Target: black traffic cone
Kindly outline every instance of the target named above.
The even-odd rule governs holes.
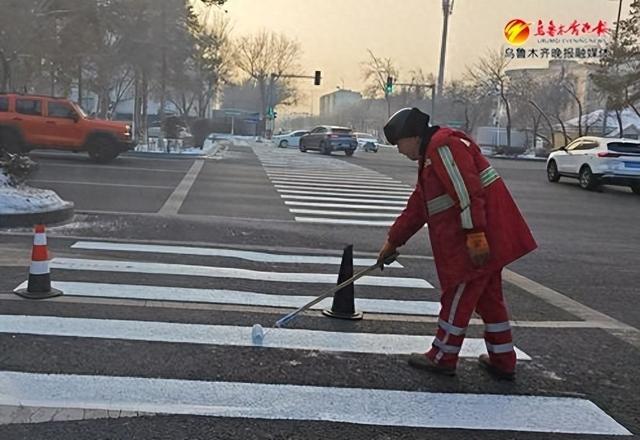
[[[323,314],[330,317],[335,318],[353,320],[358,320],[363,318],[363,314],[355,311],[354,296],[354,284],[351,283],[335,293],[333,301],[332,308],[323,310]],[[344,249],[341,264],[337,284],[339,284],[353,277],[353,245],[349,245]]]

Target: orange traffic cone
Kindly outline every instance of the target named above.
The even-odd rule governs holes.
[[[32,259],[29,272],[28,285],[26,289],[15,290],[15,293],[25,298],[32,299],[44,299],[62,295],[64,293],[57,289],[52,289],[51,284],[49,266],[49,257],[45,229],[44,225],[36,225],[32,253]]]

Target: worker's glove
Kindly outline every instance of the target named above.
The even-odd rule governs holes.
[[[382,271],[384,268],[385,260],[391,256],[396,253],[396,247],[387,240],[382,247],[379,252],[377,261]]]
[[[466,245],[470,258],[475,266],[483,266],[488,260],[490,253],[489,245],[484,232],[467,233]]]

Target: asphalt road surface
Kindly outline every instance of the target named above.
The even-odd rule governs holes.
[[[469,329],[456,378],[438,377],[408,367],[407,354],[428,349],[437,321],[439,289],[425,228],[403,248],[397,264],[355,283],[356,309],[365,313],[362,321],[333,320],[315,309],[303,314],[287,328],[269,331],[262,346],[252,345],[251,328],[256,322],[267,328],[278,318],[335,285],[344,247],[353,243],[355,271],[370,264],[416,181],[416,167],[391,148],[347,158],[339,152],[330,157],[239,139],[214,158],[125,155],[108,165],[95,165],[79,155],[33,153],[40,166],[30,184],[51,189],[76,204],[76,217],[68,223],[47,228],[53,284],[65,292],[62,297],[38,301],[23,300],[12,292],[27,280],[33,232],[27,229],[0,230],[0,439],[210,439],[214,438],[379,439],[588,439],[639,433],[640,295],[640,198],[626,188],[606,187],[597,192],[582,191],[575,182],[547,183],[543,162],[494,159],[492,163],[512,191],[539,244],[539,250],[510,266],[503,274],[519,359],[515,383],[496,382],[477,366],[477,356],[484,351],[481,322],[474,318]]]

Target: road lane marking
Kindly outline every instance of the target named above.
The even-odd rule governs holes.
[[[389,200],[401,200],[405,202],[408,200],[409,196],[401,195],[394,195],[370,193],[352,192],[342,193],[338,192],[311,190],[297,190],[277,189],[278,192],[282,194],[316,195],[321,196],[344,196],[355,197],[364,199],[379,198],[383,198]]]
[[[370,184],[377,185],[382,185],[392,187],[407,188],[407,185],[398,181],[391,181],[377,180],[368,178],[350,177],[335,176],[329,177],[303,176],[275,175],[268,172],[267,174],[271,180],[285,180],[294,182],[299,181],[306,181],[323,183],[325,182],[334,183],[348,183],[370,185]]]
[[[313,283],[336,284],[337,276],[333,274],[284,272],[268,272],[234,268],[144,262],[122,261],[64,258],[54,258],[50,264],[51,269],[136,273],[162,274],[171,275],[253,280],[260,281],[295,283]],[[364,276],[355,282],[356,285],[387,287],[400,287],[426,289],[434,287],[425,280],[418,278],[388,277],[376,276]]]
[[[227,304],[284,308],[291,308],[296,309],[316,298],[312,296],[283,295],[255,292],[229,290],[225,289],[206,289],[142,285],[52,281],[52,287],[63,291],[65,296],[128,299],[156,301],[193,302],[208,304]],[[358,311],[368,313],[410,315],[419,315],[438,316],[440,306],[440,302],[378,299],[355,298],[355,306]],[[312,307],[315,311],[330,308],[333,298],[328,298]],[[15,290],[28,287],[26,281],[19,286]]]
[[[353,209],[353,208],[370,210],[393,211],[399,214],[403,210],[403,206],[391,206],[369,205],[350,204],[342,203],[326,203],[306,202],[288,201],[284,201],[285,205],[292,206],[320,207],[325,208],[340,208]]]
[[[640,330],[633,327],[582,304],[558,292],[512,271],[505,269],[503,272],[503,279],[510,283],[556,307],[584,320],[603,324],[600,328],[630,344],[636,348],[640,348]]]
[[[365,199],[367,200],[360,199],[348,198],[334,197],[312,196],[288,195],[281,195],[281,198],[287,200],[298,200],[321,201],[330,201],[352,203],[373,203],[385,205],[393,205],[397,206],[402,207],[406,206],[406,201],[391,200],[373,199]]]
[[[4,371],[0,373],[0,403],[4,405],[55,408],[81,408],[89,410],[101,410],[258,419],[318,421],[380,426],[397,426],[419,428],[436,428],[606,435],[633,435],[589,400],[578,398],[517,395],[444,393],[258,383],[232,382],[112,376],[25,373]]]
[[[153,189],[173,189],[173,186],[142,185],[138,184],[125,184],[98,182],[76,181],[56,180],[34,179],[29,179],[28,182],[30,184],[47,183],[45,184],[59,184],[80,185],[84,185],[106,187],[130,188]]]
[[[364,226],[387,227],[393,225],[394,221],[372,221],[360,220],[342,219],[338,219],[319,217],[296,217],[294,218],[296,222],[305,223],[325,224],[330,225],[351,225]]]
[[[252,327],[127,320],[98,319],[24,315],[0,315],[0,333],[105,339],[132,340],[153,342],[184,343],[231,346],[254,346],[251,335]],[[434,337],[430,335],[417,335],[337,332],[297,329],[273,328],[265,338],[262,347],[287,349],[378,354],[409,354],[413,352],[423,352],[430,347]],[[484,339],[466,337],[459,356],[467,358],[475,358],[486,352]],[[519,360],[528,361],[532,359],[525,353],[516,347],[516,355]]]
[[[210,248],[187,246],[168,246],[148,244],[83,241],[78,241],[70,247],[74,249],[154,253],[219,257],[233,258],[257,262],[272,263],[341,265],[342,257],[280,254],[217,248]],[[353,258],[354,266],[368,267],[376,263],[377,259]],[[401,264],[396,261],[386,267],[403,268]]]
[[[412,189],[406,185],[402,184],[397,186],[393,185],[386,185],[382,186],[374,185],[370,185],[365,183],[359,184],[354,184],[335,182],[308,182],[300,180],[284,179],[270,179],[275,184],[294,184],[298,186],[309,186],[317,188],[318,186],[323,185],[328,189],[341,188],[345,188],[379,190],[388,190],[403,191],[411,193]]]
[[[401,190],[389,189],[375,190],[363,188],[352,188],[348,189],[342,188],[338,188],[332,185],[328,190],[335,192],[347,193],[345,195],[354,194],[383,195],[410,196],[413,190]],[[305,190],[319,190],[318,185],[312,185],[304,183],[305,184],[274,184],[275,189]]]
[[[191,167],[182,180],[175,189],[158,212],[161,215],[177,215],[191,188],[195,182],[204,164],[204,160],[196,160]]]
[[[361,212],[339,211],[314,210],[312,209],[290,209],[289,211],[294,214],[308,214],[321,215],[343,217],[355,217],[378,218],[390,218],[394,219],[399,215],[395,213],[365,213]]]

